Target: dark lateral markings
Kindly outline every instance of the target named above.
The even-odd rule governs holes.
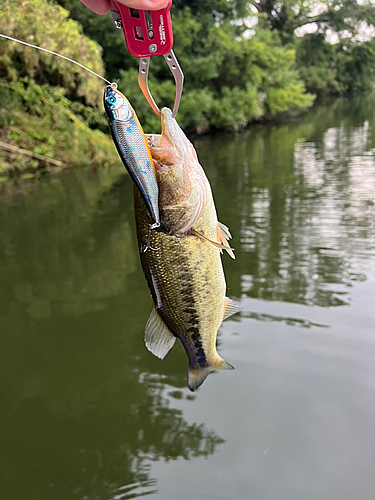
[[[192,326],[187,329],[187,332],[191,334],[191,338],[193,342],[195,348],[195,352],[194,352],[197,364],[202,365],[206,364],[206,357],[202,344],[200,336],[199,329],[197,326]]]
[[[187,261],[183,260],[180,264],[180,273],[179,271],[180,278],[184,277],[181,289],[181,294],[187,302],[186,306],[183,310],[189,317],[189,322],[190,326],[186,329],[186,333],[191,335],[191,339],[195,348],[194,353],[195,363],[199,365],[206,365],[207,363],[206,356],[202,344],[198,325],[199,325],[199,318],[195,309],[194,286],[189,280],[191,276],[191,272]]]

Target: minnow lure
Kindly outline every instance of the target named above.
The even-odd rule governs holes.
[[[112,84],[106,87],[104,94],[104,106],[107,116],[112,137],[121,159],[132,178],[138,187],[142,196],[146,203],[152,222],[149,226],[149,235],[147,243],[143,250],[144,251],[151,247],[149,245],[151,230],[160,227],[159,205],[158,204],[159,191],[153,162],[150,150],[145,135],[137,117],[132,107],[124,95],[117,90],[116,84]]]

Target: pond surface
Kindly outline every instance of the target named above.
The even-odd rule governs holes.
[[[122,168],[109,170],[77,169],[15,186],[2,186],[0,209],[0,498],[32,500],[122,500],[149,494],[164,500],[218,499],[291,500],[373,500],[375,488],[375,138],[374,101],[369,98],[317,107],[306,116],[285,123],[254,126],[244,134],[201,137],[194,143],[211,183],[220,220],[231,228],[236,261],[223,254],[229,296],[239,302],[243,311],[224,323],[219,331],[218,350],[237,370],[212,374],[194,395],[186,388],[187,358],[181,344],[176,345],[163,362],[152,356],[143,345],[143,332],[151,307],[151,299],[140,267],[133,215],[131,181]]]

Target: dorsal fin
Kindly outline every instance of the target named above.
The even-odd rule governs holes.
[[[224,312],[223,321],[229,317],[241,311],[241,307],[238,304],[227,297],[225,299],[225,305]]]
[[[176,338],[166,325],[155,309],[155,307],[153,307],[146,325],[144,338],[147,349],[157,357],[163,359],[175,343]]]

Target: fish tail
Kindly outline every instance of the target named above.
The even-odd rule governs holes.
[[[199,366],[201,365],[191,366],[189,364],[188,373],[188,385],[189,389],[193,392],[200,386],[211,372],[217,370],[232,370],[235,368],[220,357],[215,364],[211,365]]]

